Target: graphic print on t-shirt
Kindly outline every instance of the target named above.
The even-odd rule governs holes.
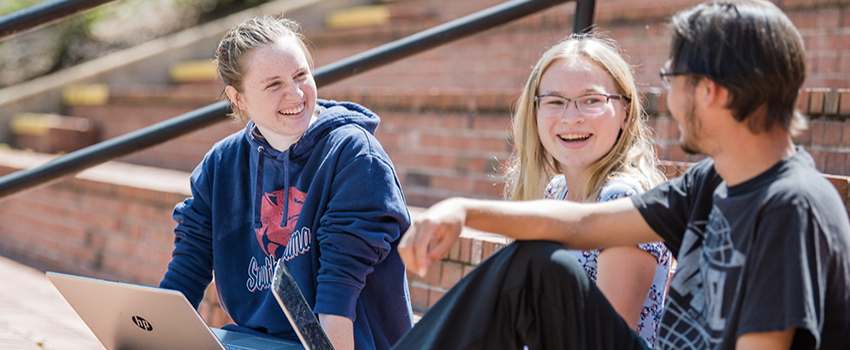
[[[745,255],[735,248],[729,223],[723,213],[713,206],[708,222],[696,221],[690,223],[684,237],[680,251],[679,268],[671,282],[669,300],[656,344],[658,349],[713,349],[722,339],[731,307],[730,300],[724,300],[724,296],[731,298],[739,292],[741,269],[745,260]]]
[[[284,205],[285,196],[284,189],[264,194],[262,201],[261,212],[261,228],[255,229],[256,237],[266,256],[277,256],[276,251],[278,247],[287,245],[289,241],[295,225],[297,223],[304,201],[306,197],[306,193],[298,190],[294,187],[289,187],[288,206]],[[284,207],[288,207],[288,213],[284,213]]]

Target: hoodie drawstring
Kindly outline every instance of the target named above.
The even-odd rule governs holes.
[[[262,146],[257,147],[258,152],[257,171],[256,176],[254,198],[254,229],[260,229],[262,226],[261,218],[262,212],[263,180],[264,168],[264,147]]]
[[[288,210],[289,184],[290,186],[289,179],[289,166],[288,162],[289,158],[289,152],[288,150],[283,154],[284,162],[284,197],[283,219],[282,226],[288,226]]]
[[[255,183],[254,202],[254,219],[253,228],[258,229],[262,228],[262,205],[264,177],[264,157],[265,150],[263,146],[258,146],[258,151],[257,170]],[[284,162],[284,182],[283,217],[283,222],[279,223],[284,227],[288,225],[288,214],[289,184],[289,173],[288,158],[288,151],[283,154]]]

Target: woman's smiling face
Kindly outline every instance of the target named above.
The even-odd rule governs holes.
[[[235,98],[231,97],[244,116],[252,120],[268,140],[297,138],[304,133],[316,114],[317,90],[307,57],[294,38],[284,37],[271,44],[262,45],[253,49],[245,54],[240,64],[244,71],[242,92],[235,92]]]
[[[555,95],[571,99],[561,115],[543,115],[538,110],[537,117],[538,134],[544,148],[561,166],[564,171],[583,171],[591,164],[604,156],[614,145],[621,130],[624,126],[628,113],[628,104],[622,100],[611,99],[605,106],[603,112],[597,115],[588,116],[580,113],[572,99],[586,94],[620,94],[612,77],[600,66],[582,58],[562,58],[554,61],[542,75],[538,89],[538,95]]]

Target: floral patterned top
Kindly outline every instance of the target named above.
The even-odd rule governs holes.
[[[672,261],[672,255],[664,244],[660,242],[655,242],[637,245],[654,256],[658,263],[652,284],[645,299],[639,321],[635,332],[645,339],[650,345],[654,343],[662,314],[664,302]],[[619,174],[604,185],[597,202],[602,202],[627,197],[644,192],[643,188],[640,182],[635,176],[627,174]],[[596,282],[597,276],[597,258],[601,250],[594,250],[590,251],[572,251],[584,268],[592,281]],[[566,182],[563,175],[558,175],[551,180],[545,191],[544,198],[551,199],[565,199],[567,194]]]

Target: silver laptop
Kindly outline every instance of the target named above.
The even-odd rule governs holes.
[[[48,278],[105,347],[110,350],[137,349],[259,349],[304,350],[301,344],[272,338],[261,337],[209,327],[180,291],[96,279],[50,272],[46,272]]]

